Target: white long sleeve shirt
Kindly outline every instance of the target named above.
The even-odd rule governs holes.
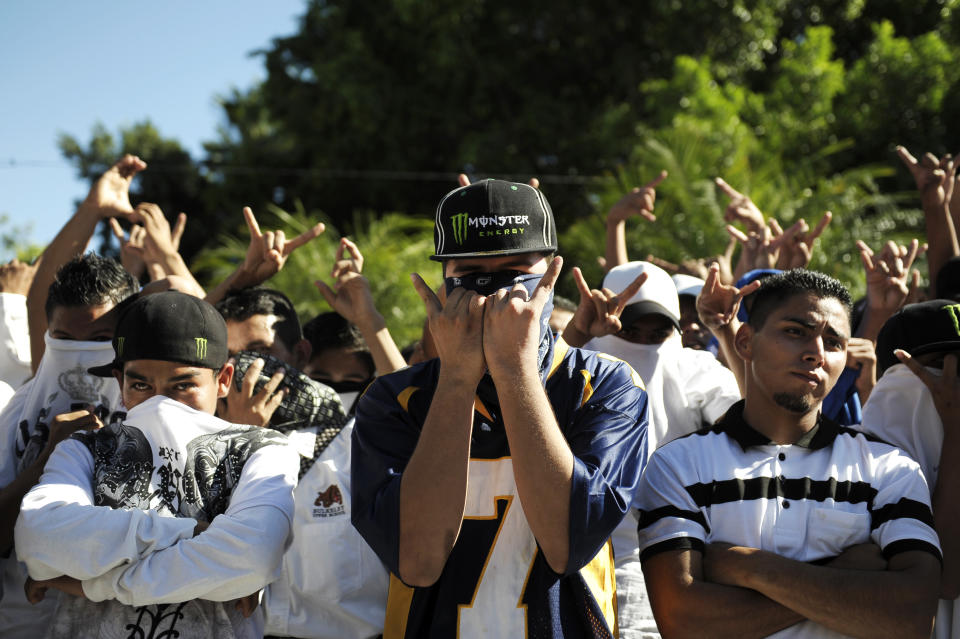
[[[243,619],[231,604],[220,603],[254,593],[279,576],[281,561],[290,529],[298,456],[289,444],[269,444],[254,449],[245,460],[240,449],[227,450],[218,464],[243,463],[225,511],[215,516],[206,531],[194,537],[197,519],[168,512],[171,503],[182,511],[191,491],[182,480],[194,466],[188,465],[209,450],[191,456],[190,447],[199,439],[217,437],[217,429],[238,428],[164,397],[156,397],[130,410],[124,425],[137,427],[165,459],[187,458],[181,467],[168,466],[168,474],[178,478],[165,485],[163,468],[152,473],[149,489],[150,510],[94,505],[104,489],[117,491],[117,485],[103,486],[103,476],[97,476],[97,456],[88,444],[74,438],[61,443],[50,457],[40,483],[25,496],[15,531],[16,551],[34,579],[47,579],[64,574],[81,580],[87,598],[62,597],[51,628],[51,636],[78,637],[110,636],[131,625],[181,632],[181,636],[252,637],[262,634],[262,616],[259,610],[251,619]],[[179,436],[184,445],[171,453],[171,439],[150,439],[166,427],[166,436]],[[171,501],[167,492],[174,486],[180,499]]]
[[[377,636],[383,632],[389,576],[381,561],[351,524],[350,469],[352,419],[321,454],[300,481],[295,492],[294,534],[292,544],[284,556],[281,577],[269,585],[264,593],[263,607],[266,615],[266,631],[267,635],[335,639],[365,639]],[[312,457],[316,438],[315,428],[290,432],[288,436],[295,447],[306,457]]]

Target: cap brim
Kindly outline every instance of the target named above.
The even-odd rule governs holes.
[[[643,315],[656,314],[661,315],[669,319],[676,328],[680,331],[679,318],[675,317],[670,311],[660,304],[656,302],[648,300],[644,300],[627,305],[623,310],[620,317],[622,325],[627,326]]]
[[[113,377],[114,373],[114,370],[120,370],[121,366],[115,361],[106,364],[88,368],[87,372],[95,376],[102,377]]]
[[[524,247],[504,250],[496,250],[481,252],[446,254],[442,255],[437,254],[429,256],[429,259],[436,261],[442,261],[450,259],[475,258],[482,258],[497,257],[509,255],[532,253],[556,253],[557,247],[548,247],[536,248]]]

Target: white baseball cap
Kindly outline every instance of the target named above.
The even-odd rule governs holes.
[[[682,274],[676,274],[671,277],[677,289],[678,295],[689,295],[697,297],[705,284],[704,280],[690,275]]]
[[[655,313],[665,316],[679,329],[680,310],[677,289],[668,273],[658,266],[644,261],[634,261],[615,267],[606,274],[603,281],[603,287],[618,293],[622,291],[642,273],[647,273],[647,279],[634,296],[630,299],[621,316],[621,321],[625,326],[631,323],[632,318],[642,315]]]

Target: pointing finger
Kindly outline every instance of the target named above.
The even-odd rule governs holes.
[[[469,177],[464,173],[459,173],[458,176],[458,183],[460,187],[464,187],[471,184]]]
[[[721,178],[715,178],[715,183],[726,195],[732,199],[736,199],[745,197],[742,194],[727,183]]]
[[[244,217],[252,238],[253,237],[258,238],[263,237],[259,226],[251,208],[249,207],[243,207],[243,213]]]
[[[574,279],[582,300],[590,297],[591,295],[590,290],[579,267],[574,267],[572,270]]]
[[[335,307],[336,294],[331,287],[329,287],[323,280],[316,280],[314,283],[327,303],[332,307]]]
[[[557,255],[549,264],[546,271],[531,296],[531,301],[536,301],[542,306],[546,301],[548,295],[552,292],[561,271],[563,264],[563,258]]]
[[[116,218],[113,217],[109,218],[109,223],[112,233],[122,244],[126,240],[125,235],[123,230]]]
[[[666,170],[662,170],[656,178],[647,184],[646,184],[644,188],[655,188],[668,176],[668,172]]]
[[[832,220],[833,215],[831,211],[826,211],[814,230],[808,234],[807,238],[808,242],[812,244],[823,232]]]
[[[322,222],[317,224],[286,243],[284,255],[288,255],[293,251],[305,244],[311,241],[320,235],[325,231],[325,226]]]
[[[433,316],[441,312],[443,307],[434,291],[429,287],[418,273],[412,273],[410,276],[414,287],[424,303],[428,318]]]
[[[727,225],[726,228],[727,231],[730,236],[741,243],[746,243],[749,239],[747,235],[735,227],[731,225]]]
[[[618,315],[639,290],[648,278],[648,273],[642,271],[626,288],[617,295],[617,313]]]

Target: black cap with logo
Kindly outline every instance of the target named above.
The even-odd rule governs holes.
[[[437,208],[434,232],[436,254],[430,259],[439,260],[469,257],[488,257],[535,252],[555,252],[557,248],[557,234],[551,207],[539,190],[526,184],[489,179],[453,190],[442,199]]]
[[[891,316],[884,325],[879,334],[876,347],[878,371],[878,378],[888,368],[900,362],[892,352],[896,349],[902,349],[914,356],[932,352],[960,350],[960,304],[948,299],[935,299],[924,302],[906,305]]]
[[[227,331],[225,321],[212,305],[199,298],[176,291],[167,291],[138,298],[127,307],[119,317],[113,340],[115,358],[112,363],[88,369],[91,374],[111,377],[114,369],[122,369],[123,362],[145,359],[179,362],[187,365],[219,370],[227,360]]]

